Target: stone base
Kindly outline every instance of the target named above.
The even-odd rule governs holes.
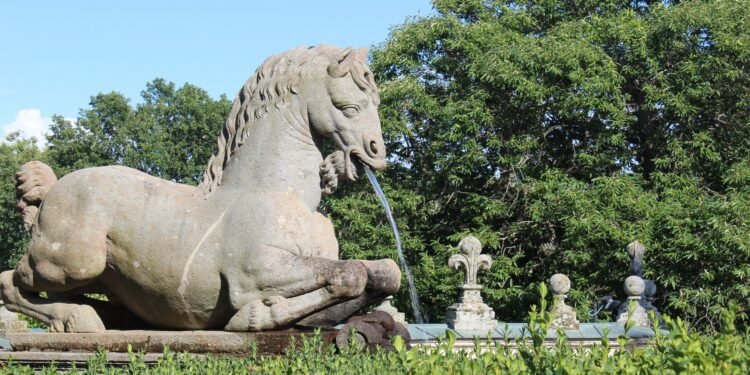
[[[19,320],[0,320],[0,334],[6,334],[16,332],[28,332],[29,330],[25,321]]]
[[[405,325],[407,324],[404,313],[399,311],[398,311],[396,307],[392,306],[391,302],[394,297],[390,296],[384,299],[382,303],[373,310],[376,311],[382,311],[389,314],[393,318],[395,322],[401,323]]]
[[[629,317],[631,321],[633,321],[634,325],[640,327],[651,327],[651,322],[647,312],[642,306],[638,305]],[[617,321],[620,323],[625,324],[628,320],[628,312],[626,308],[624,311],[621,311]]]
[[[293,337],[297,343],[301,342],[303,336],[312,337],[313,331],[286,330],[288,331],[247,333],[216,331],[107,331],[100,333],[53,333],[43,332],[21,333],[10,333],[5,335],[15,353],[24,352],[56,351],[61,352],[94,352],[100,349],[115,353],[127,352],[129,345],[134,352],[143,351],[147,353],[162,353],[165,345],[175,352],[230,354],[248,353],[251,345],[255,344],[259,353],[272,354],[280,354],[285,352]],[[321,336],[326,346],[334,342],[338,330],[321,330]]]
[[[494,311],[487,305],[483,303],[457,303],[450,306],[446,313],[445,321],[449,327],[457,330],[476,331],[489,331],[494,330],[498,322],[494,319],[495,315]]]
[[[576,312],[572,307],[568,306],[563,303],[558,303],[551,311],[551,313],[554,317],[553,321],[551,322],[549,327],[553,329],[560,328],[570,330],[575,330],[579,329],[579,323],[577,320]]]

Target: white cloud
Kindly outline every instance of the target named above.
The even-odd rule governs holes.
[[[15,131],[21,131],[21,136],[24,138],[36,137],[37,140],[40,146],[44,147],[46,144],[46,140],[45,136],[52,122],[51,118],[47,117],[43,117],[40,110],[35,108],[31,108],[27,109],[23,109],[18,112],[14,121],[10,123],[0,126],[0,132],[3,141],[7,135]]]

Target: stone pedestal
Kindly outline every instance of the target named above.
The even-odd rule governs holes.
[[[480,294],[481,285],[463,285],[463,293],[458,302],[450,306],[446,313],[445,321],[451,328],[459,330],[480,331],[486,331],[493,330],[497,325],[494,310],[484,303]]]
[[[483,244],[475,237],[470,235],[464,238],[459,244],[460,253],[451,256],[448,263],[451,268],[458,269],[464,268],[465,274],[465,281],[462,287],[462,293],[457,302],[449,307],[446,313],[445,321],[449,327],[459,330],[484,331],[493,330],[497,324],[494,311],[484,303],[480,293],[482,287],[477,282],[477,274],[480,269],[490,269],[492,262],[491,257],[485,254],[481,254]]]
[[[554,318],[550,324],[550,328],[556,329],[559,328],[570,330],[575,330],[579,329],[579,323],[577,319],[576,311],[565,303],[566,294],[570,289],[571,283],[568,277],[563,274],[554,274],[550,280],[550,288],[554,295],[555,302],[552,307],[550,312]]]
[[[0,300],[0,334],[10,333],[17,332],[25,332],[29,330],[25,321],[19,320],[16,314],[8,310]]]
[[[651,323],[647,311],[641,304],[641,296],[644,292],[645,286],[643,279],[637,276],[630,276],[625,280],[624,287],[625,291],[628,296],[628,300],[620,307],[618,318],[619,323],[625,323],[629,320],[633,322],[635,326],[644,327],[650,327]],[[631,311],[631,306],[633,306]]]

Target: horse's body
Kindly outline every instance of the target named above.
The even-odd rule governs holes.
[[[377,112],[377,93],[361,54],[322,46],[307,50],[299,49],[268,59],[240,91],[219,142],[219,149],[210,162],[202,185],[195,187],[169,182],[126,167],[100,167],[76,171],[55,182],[48,167],[36,161],[19,172],[19,207],[28,209],[32,237],[28,251],[15,270],[0,274],[0,292],[8,307],[47,322],[54,331],[96,332],[113,325],[107,318],[113,310],[127,310],[152,326],[175,329],[204,329],[255,330],[278,329],[294,324],[334,324],[379,298],[398,290],[401,275],[393,261],[338,261],[338,246],[330,220],[317,211],[322,187],[326,190],[340,177],[355,178],[350,154],[377,170],[384,167],[384,149]],[[102,292],[119,305],[88,302],[73,296],[81,293]],[[340,151],[324,160],[320,147],[324,137],[333,138]],[[35,292],[50,292],[49,299],[40,299]]]

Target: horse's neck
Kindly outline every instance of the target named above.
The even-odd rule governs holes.
[[[223,175],[222,190],[246,193],[272,193],[276,192],[294,195],[301,199],[311,211],[316,209],[321,199],[319,167],[323,157],[311,137],[309,127],[301,124],[287,114],[286,116],[279,111],[273,110],[264,117],[256,120],[249,127],[245,143],[239,147],[227,165]]]

